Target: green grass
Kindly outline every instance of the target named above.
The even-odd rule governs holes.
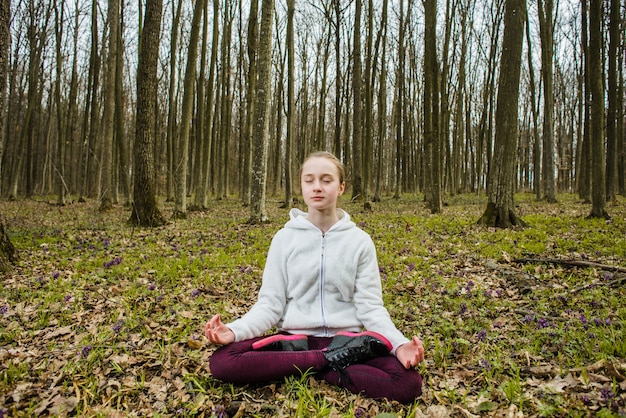
[[[234,386],[212,379],[207,361],[215,349],[202,338],[204,322],[214,313],[221,313],[226,321],[244,314],[255,300],[270,239],[287,219],[287,211],[269,202],[270,224],[247,225],[248,211],[235,198],[212,202],[212,207],[157,229],[133,229],[126,222],[131,213],[120,205],[107,213],[99,213],[95,202],[59,207],[31,199],[0,203],[0,211],[20,258],[14,273],[0,280],[0,416],[54,415],[111,416],[117,412],[132,416],[274,416],[365,417],[438,415],[446,412],[452,416],[522,414],[526,416],[624,416],[626,408],[626,359],[624,273],[609,270],[607,266],[626,267],[626,203],[623,198],[607,208],[612,220],[588,220],[590,207],[571,195],[559,195],[559,204],[538,203],[531,194],[516,195],[518,213],[531,227],[505,230],[475,226],[486,205],[484,198],[468,195],[449,197],[441,214],[431,216],[420,197],[409,196],[374,204],[374,212],[363,212],[355,202],[341,205],[376,242],[386,304],[396,324],[407,335],[420,335],[427,350],[426,360],[419,368],[425,383],[423,396],[411,405],[364,398],[316,380],[310,373],[265,385]],[[515,261],[522,258],[594,261],[602,266],[585,268],[551,263]],[[167,216],[174,208],[165,204],[164,211]]]

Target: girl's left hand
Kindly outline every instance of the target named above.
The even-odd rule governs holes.
[[[397,358],[405,368],[415,367],[424,360],[424,348],[421,342],[417,336],[413,336],[411,341],[400,346],[396,350],[396,356]]]

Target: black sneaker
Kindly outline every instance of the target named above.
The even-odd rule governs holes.
[[[342,371],[347,367],[352,364],[363,362],[376,357],[388,354],[392,348],[392,344],[382,335],[372,331],[367,331],[361,333],[341,332],[335,335],[329,346],[323,350],[324,356],[329,363],[330,367],[337,371]]]
[[[277,351],[304,351],[308,350],[308,337],[304,334],[278,334],[260,340],[253,343],[252,347],[254,350]]]

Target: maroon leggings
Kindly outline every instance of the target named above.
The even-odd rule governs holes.
[[[252,349],[252,344],[265,336],[226,345],[220,348],[210,358],[211,374],[217,379],[230,383],[242,384],[251,383],[261,383],[282,379],[287,376],[298,375],[310,369],[315,372],[315,376],[337,386],[341,386],[356,394],[362,393],[371,398],[385,398],[405,403],[412,402],[421,395],[422,379],[419,373],[413,369],[405,369],[393,355],[378,357],[364,363],[354,364],[346,368],[342,374],[329,368],[321,350],[330,344],[332,338],[308,337],[309,351],[257,351]]]

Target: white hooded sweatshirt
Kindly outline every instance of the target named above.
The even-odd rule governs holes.
[[[380,277],[375,248],[370,236],[351,221],[349,214],[342,210],[338,210],[339,221],[324,233],[306,218],[306,213],[294,208],[290,212],[290,219],[272,240],[267,258],[257,302],[244,316],[226,325],[235,333],[235,341],[241,341],[262,335],[275,325],[278,330],[296,334],[305,334],[315,336],[332,336],[341,331],[361,332],[363,328],[383,334],[392,344],[394,354],[397,347],[409,341],[394,325],[383,303]]]

